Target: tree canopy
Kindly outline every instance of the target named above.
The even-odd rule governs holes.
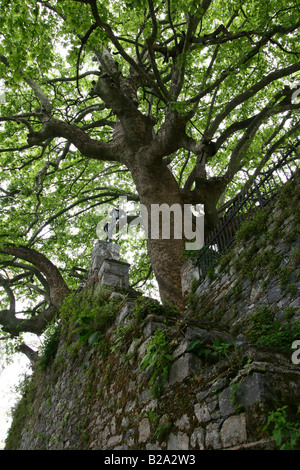
[[[293,140],[299,129],[299,108],[298,90],[300,86],[299,5],[296,0],[160,0],[102,0],[0,0],[0,166],[0,225],[0,321],[4,338],[12,338],[22,344],[22,332],[42,333],[57,310],[62,299],[77,286],[87,270],[92,249],[107,208],[117,204],[120,196],[149,207],[153,204],[204,204],[206,234],[216,226],[224,207],[248,181],[269,162],[276,151]],[[184,240],[146,239],[131,232],[120,239],[121,255],[132,262],[131,283],[137,288],[150,285],[156,278],[162,299],[181,306],[180,269],[183,262]],[[23,344],[21,350],[30,353]]]

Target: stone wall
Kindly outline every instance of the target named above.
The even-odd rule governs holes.
[[[299,324],[300,320],[300,203],[299,177],[285,186],[275,200],[268,208],[257,213],[255,217],[244,224],[237,236],[237,241],[233,248],[223,255],[215,267],[214,265],[203,280],[199,281],[198,271],[193,260],[188,260],[183,269],[189,284],[193,283],[193,292],[187,293],[193,317],[212,326],[216,325],[245,340],[245,332],[249,327],[249,321],[255,312],[270,310],[274,320],[294,322]]]
[[[268,429],[264,428],[270,411],[286,405],[289,420],[295,420],[300,398],[300,365],[291,362],[291,350],[283,346],[287,333],[284,326],[299,327],[299,201],[299,188],[293,185],[292,202],[288,207],[284,202],[291,193],[286,191],[267,214],[260,221],[264,226],[253,225],[232,250],[225,255],[204,280],[195,279],[187,296],[187,308],[184,317],[150,299],[137,296],[122,287],[121,291],[116,288],[112,279],[113,269],[109,270],[110,289],[96,277],[85,285],[80,295],[88,292],[102,295],[97,314],[102,318],[110,312],[116,312],[105,329],[105,335],[95,340],[95,323],[90,335],[80,337],[82,332],[70,317],[77,297],[72,298],[73,308],[63,310],[56,349],[42,366],[38,364],[15,411],[13,421],[5,449],[31,449],[172,450],[275,449],[275,444]],[[266,317],[260,338],[252,322],[259,308],[262,318]],[[281,324],[274,330],[270,325],[270,315],[274,325]],[[186,267],[194,265],[190,260]]]

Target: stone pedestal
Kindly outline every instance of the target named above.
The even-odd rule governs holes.
[[[118,260],[110,259],[105,259],[103,262],[98,274],[98,277],[101,285],[110,286],[118,290],[123,289],[128,289],[129,285],[129,272],[130,264]]]
[[[93,277],[99,280],[101,286],[107,286],[112,287],[117,290],[124,289],[128,289],[129,285],[129,272],[130,264],[119,260],[120,247],[114,243],[98,240],[92,252],[91,263],[88,275],[88,277]]]
[[[95,271],[100,269],[105,259],[119,260],[120,254],[120,247],[114,243],[108,242],[102,240],[98,240],[92,252],[91,260],[91,264],[89,274],[94,274]]]

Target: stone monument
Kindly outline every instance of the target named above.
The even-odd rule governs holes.
[[[129,287],[129,272],[130,264],[122,261],[120,261],[120,247],[116,244],[109,241],[98,240],[92,252],[91,263],[88,275],[88,279],[93,278],[100,283],[101,286],[110,286],[117,290],[125,289],[126,291]]]

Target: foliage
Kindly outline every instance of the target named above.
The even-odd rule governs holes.
[[[150,373],[150,380],[149,378],[150,389],[156,393],[158,393],[160,389],[160,381],[168,376],[169,369],[173,361],[171,353],[172,347],[169,339],[167,336],[165,329],[158,328],[155,332],[150,342],[147,346],[146,352],[142,360],[140,365],[142,369],[146,372]]]
[[[161,416],[157,414],[150,410],[147,415],[151,424],[154,428],[154,430],[153,434],[154,438],[161,442],[169,435],[169,433],[173,426],[172,422],[169,419],[168,415],[165,415]]]
[[[227,0],[181,1],[123,0],[119,2],[91,0],[73,0],[53,2],[38,0],[0,0],[0,90],[0,131],[1,135],[0,156],[0,249],[9,245],[30,247],[45,255],[58,267],[70,290],[75,289],[87,270],[95,237],[105,238],[103,226],[114,204],[118,204],[120,196],[127,197],[126,211],[139,216],[138,205],[146,195],[153,198],[153,203],[160,203],[161,196],[170,202],[208,205],[209,231],[218,217],[217,208],[234,197],[259,168],[263,168],[284,145],[291,142],[299,127],[299,101],[292,98],[297,91],[300,67],[298,60],[299,26],[298,5],[291,0],[277,0],[272,2]],[[29,260],[2,253],[0,261],[0,325],[21,315],[31,322],[44,316],[52,299],[43,273]],[[163,287],[165,278],[179,273],[181,260],[166,241],[155,261],[137,225],[128,225],[124,232],[114,234],[114,240],[118,240],[123,258],[131,262],[131,284],[143,293]],[[13,304],[21,305],[21,312],[14,311]],[[86,321],[93,330],[93,320],[89,317]]]
[[[240,401],[241,384],[238,382],[230,384],[230,387],[232,391],[230,397],[230,402],[231,404],[235,409],[237,413],[240,411],[243,406],[243,405]]]
[[[144,320],[150,315],[156,315],[160,317],[162,322],[167,322],[168,318],[177,316],[178,314],[177,310],[172,306],[166,306],[161,304],[156,300],[142,296],[135,299],[134,304],[129,316],[126,319],[125,323],[118,326],[114,332],[113,341],[111,346],[111,350],[124,356],[128,361],[135,357],[136,351],[134,348],[129,354],[128,349],[133,341],[139,343],[141,334],[141,330]]]
[[[289,207],[289,211],[295,215],[297,222],[300,222],[300,211],[298,202],[300,198],[300,190],[299,185],[295,185],[293,181],[291,180],[284,185],[279,192],[278,197],[278,205],[282,208],[283,212]],[[299,178],[300,174],[300,170],[299,167],[296,173],[296,178]],[[295,203],[291,205],[291,201]]]
[[[61,330],[60,325],[55,323],[49,327],[45,333],[44,343],[38,362],[38,366],[44,371],[50,363],[51,363],[55,356],[58,348],[60,338],[60,334]]]
[[[289,350],[291,347],[293,341],[299,339],[300,335],[300,326],[297,322],[274,320],[274,314],[271,308],[262,305],[257,308],[255,313],[251,316],[251,326],[246,334],[249,341],[259,345]],[[286,313],[287,317],[291,314],[291,310],[288,308]]]
[[[187,349],[188,352],[193,352],[206,362],[213,363],[225,358],[232,364],[232,360],[230,356],[232,352],[236,352],[237,350],[235,343],[230,341],[225,340],[220,337],[215,338],[211,340],[205,340],[201,335],[197,335],[197,337],[191,341]]]
[[[69,338],[74,335],[78,335],[79,342],[86,342],[90,347],[97,346],[104,346],[103,340],[107,329],[112,325],[118,314],[122,305],[124,304],[124,299],[119,297],[114,297],[110,299],[111,290],[103,289],[96,293],[91,289],[85,289],[78,293],[72,294],[66,298],[61,308],[60,313],[62,317],[62,330],[64,334],[68,334]]]
[[[140,323],[144,319],[145,319],[147,315],[154,314],[159,315],[167,319],[170,316],[176,316],[178,313],[177,309],[172,305],[163,305],[156,300],[149,298],[141,296],[136,299],[134,303],[133,311],[133,315],[136,319],[137,323]]]
[[[267,422],[263,430],[271,429],[272,436],[277,446],[281,450],[299,450],[300,440],[300,426],[299,421],[295,422],[288,421],[287,406],[283,406],[269,413]],[[300,414],[300,406],[297,413]]]
[[[237,231],[236,236],[237,241],[242,241],[240,240],[246,241],[250,239],[253,235],[258,236],[266,231],[266,225],[268,217],[268,212],[263,209],[259,209],[255,214],[250,217],[250,219],[244,222],[239,230]]]

